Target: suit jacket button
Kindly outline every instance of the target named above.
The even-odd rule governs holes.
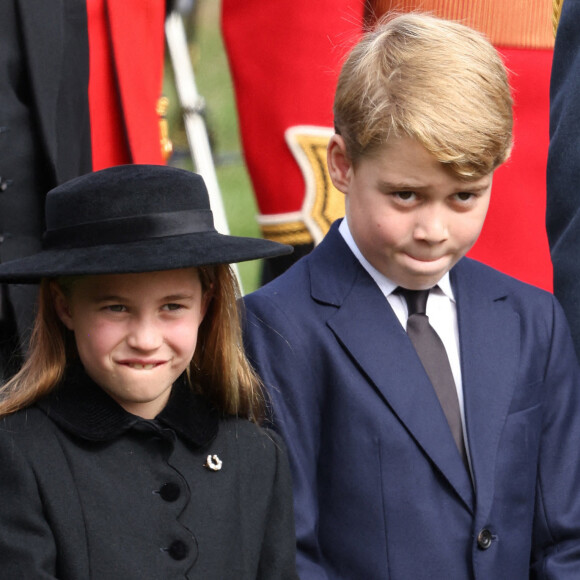
[[[189,550],[186,544],[179,540],[175,540],[167,549],[167,551],[171,557],[175,560],[182,560],[186,558]]]
[[[479,533],[477,537],[477,542],[479,549],[486,550],[491,547],[492,542],[493,538],[492,534],[489,529],[483,528]]]
[[[159,493],[162,499],[168,502],[174,502],[179,498],[180,494],[180,489],[179,485],[173,482],[166,483],[160,488]]]

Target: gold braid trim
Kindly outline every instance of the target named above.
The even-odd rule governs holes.
[[[441,17],[462,22],[484,33],[495,46],[531,49],[552,49],[554,44],[554,36],[552,28],[553,14],[557,3],[561,4],[563,0],[367,0],[368,9],[378,17],[389,11],[406,12],[413,11],[430,12]]]
[[[562,7],[564,0],[553,0],[553,5],[552,24],[554,37],[556,34],[560,18]]]
[[[302,221],[289,222],[274,224],[259,224],[264,238],[281,243],[293,245],[311,244],[313,240],[311,235]]]

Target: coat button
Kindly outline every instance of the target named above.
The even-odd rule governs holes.
[[[173,482],[166,483],[160,488],[159,493],[163,500],[169,502],[173,502],[177,500],[180,495],[180,489],[179,485]]]
[[[175,540],[167,549],[169,555],[175,560],[182,560],[186,558],[189,550],[186,544],[179,540]]]
[[[492,542],[493,538],[491,531],[487,528],[483,528],[479,533],[477,537],[477,542],[479,549],[486,550],[491,547]]]

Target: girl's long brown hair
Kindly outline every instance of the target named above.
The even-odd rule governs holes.
[[[241,328],[240,293],[236,278],[228,264],[198,267],[203,291],[210,294],[208,309],[199,330],[197,346],[188,374],[193,388],[212,402],[217,409],[225,414],[244,416],[259,423],[264,417],[264,401],[260,381],[246,358],[243,348]],[[77,357],[74,335],[62,324],[54,307],[50,280],[45,279],[40,284],[38,309],[27,358],[21,370],[0,389],[0,416],[15,412],[30,405],[49,392],[62,380],[67,364]],[[66,294],[70,290],[70,280],[60,284]]]

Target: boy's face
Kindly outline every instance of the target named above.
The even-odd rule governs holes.
[[[195,352],[198,330],[206,310],[207,295],[203,294],[197,270],[191,268],[178,270],[147,273],[87,276],[75,282],[67,298],[55,284],[54,289],[55,308],[61,320],[74,334],[81,361],[88,375],[128,412],[146,418],[154,418],[164,407],[169,397],[172,385],[188,366]]]
[[[372,156],[361,160],[355,168],[347,158],[343,139],[335,134],[329,143],[328,160],[330,175],[335,186],[346,195],[346,215],[350,230],[360,251],[373,266],[396,284],[411,289],[425,289],[434,286],[468,251],[476,241],[483,225],[489,204],[493,173],[471,182],[460,180],[443,167],[422,145],[408,137],[391,139],[387,146]]]

